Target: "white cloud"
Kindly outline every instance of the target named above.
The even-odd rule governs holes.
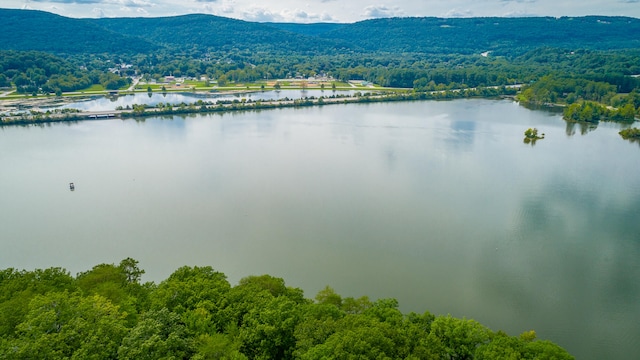
[[[103,18],[106,17],[106,16],[103,9],[99,8],[94,8],[92,11],[95,17],[99,18]]]
[[[241,13],[241,18],[248,21],[265,22],[287,22],[308,23],[326,21],[336,21],[329,13],[315,13],[300,9],[287,10],[287,9],[276,12],[260,7],[254,7]]]
[[[474,17],[473,13],[474,12],[469,9],[465,9],[463,10],[455,8],[457,9],[452,9],[447,12],[444,16],[448,18],[467,17]]]
[[[309,14],[302,10],[295,10],[293,13],[293,17],[300,19],[307,19],[309,18]]]
[[[249,21],[264,22],[273,22],[282,21],[283,19],[279,14],[271,12],[270,10],[263,8],[254,7],[242,13],[244,19]]]
[[[154,6],[156,5],[149,0],[106,0],[109,1],[114,1],[114,2],[126,7],[149,7]]]
[[[364,16],[368,18],[376,18],[397,17],[403,15],[403,11],[398,7],[396,6],[390,8],[385,5],[371,5],[364,8]]]
[[[501,16],[508,17],[532,17],[537,16],[537,15],[529,13],[529,12],[522,10],[518,10],[520,11],[513,11],[505,13]]]
[[[320,16],[320,20],[323,22],[331,22],[336,21],[330,14],[326,13],[322,13]]]
[[[333,21],[333,18],[329,14],[325,13],[313,13],[298,9],[295,9],[291,11],[285,10],[280,13],[280,15],[285,21],[290,22],[295,22],[306,23],[324,21]]]

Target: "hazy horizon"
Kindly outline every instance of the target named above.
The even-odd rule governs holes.
[[[267,0],[257,3],[247,0],[4,0],[2,7],[10,9],[20,9],[41,10],[68,17],[79,18],[123,17],[161,17],[194,14],[207,14],[254,22],[278,22],[311,23],[325,22],[338,23],[351,23],[369,19],[393,17],[439,17],[444,18],[475,17],[526,17],[549,16],[556,17],[569,16],[623,16],[640,18],[640,0],[617,0],[613,1],[591,0],[580,2],[565,0],[552,1],[548,0],[487,0],[474,2],[469,0],[435,0],[419,2],[403,0],[380,2],[371,2],[367,0],[355,0],[351,2],[341,2],[334,0],[310,0],[304,4],[290,0],[271,1]]]

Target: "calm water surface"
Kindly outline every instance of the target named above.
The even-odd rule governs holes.
[[[128,256],[139,260],[148,280],[161,281],[181,265],[210,265],[226,274],[233,284],[246,275],[267,273],[284,278],[290,286],[302,287],[309,298],[327,284],[344,296],[397,297],[403,311],[425,311],[475,319],[495,330],[502,329],[513,335],[535,328],[538,336],[559,343],[580,359],[628,359],[640,351],[640,146],[621,140],[616,124],[601,124],[594,130],[567,127],[559,115],[526,109],[508,101],[463,100],[446,102],[377,103],[149,119],[92,121],[36,127],[0,127],[0,266],[31,269],[62,265],[74,274],[100,263],[116,263]],[[547,135],[534,146],[522,144],[523,131],[534,126]],[[69,181],[77,184],[74,193],[68,190]]]

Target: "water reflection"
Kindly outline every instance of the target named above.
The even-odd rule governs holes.
[[[476,121],[459,121],[453,120],[450,127],[452,131],[449,133],[453,136],[447,138],[446,141],[447,143],[456,148],[467,151],[471,149],[473,144],[474,137],[476,132]]]
[[[598,123],[584,122],[578,122],[565,120],[566,124],[566,129],[565,131],[567,136],[571,136],[575,135],[576,131],[576,126],[580,130],[580,134],[585,135],[590,132],[596,130],[598,126]]]
[[[178,104],[182,103],[189,104],[194,103],[200,100],[213,102],[234,100],[249,99],[255,101],[262,100],[262,101],[283,99],[287,98],[292,99],[298,99],[310,96],[327,96],[319,90],[281,90],[279,91],[262,91],[227,93],[191,93],[187,92],[139,93],[127,95],[113,96],[95,97],[85,100],[64,105],[60,108],[70,108],[79,109],[85,111],[102,111],[113,110],[119,107],[126,108],[131,107],[135,104],[142,104],[152,106],[158,105],[161,102],[171,104]],[[332,95],[353,95],[356,91],[346,90],[340,90],[332,93]]]
[[[495,241],[495,249],[488,249],[480,263],[483,270],[479,272],[478,284],[486,295],[496,298],[502,316],[520,317],[533,328],[540,328],[543,323],[555,322],[555,326],[546,330],[546,336],[562,339],[563,345],[572,349],[577,358],[625,358],[630,339],[626,334],[640,334],[640,323],[629,319],[640,319],[640,309],[637,305],[640,298],[640,270],[634,260],[640,257],[640,223],[636,221],[640,216],[640,196],[630,191],[629,197],[609,196],[607,188],[600,194],[587,187],[561,181],[546,184],[540,191],[523,197],[521,207],[512,217],[513,229],[504,239]],[[572,336],[578,327],[584,330],[582,336]]]
[[[276,130],[275,122],[278,117],[278,110],[272,111],[252,110],[248,112],[234,112],[226,114],[217,113],[211,114],[217,118],[224,117],[227,121],[220,122],[220,132],[222,136],[227,137],[250,135],[263,135],[271,133]],[[248,117],[246,116],[252,114]]]

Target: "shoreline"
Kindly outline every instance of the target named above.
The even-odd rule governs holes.
[[[208,102],[200,104],[193,103],[189,104],[172,104],[161,107],[148,107],[144,105],[135,106],[131,109],[112,110],[91,112],[73,110],[54,112],[41,112],[33,111],[16,116],[0,117],[0,126],[19,126],[59,122],[107,119],[116,119],[139,118],[166,115],[180,115],[204,113],[220,113],[242,111],[252,111],[274,109],[345,104],[404,101],[449,100],[468,98],[484,98],[488,99],[503,98],[512,95],[506,91],[501,92],[493,88],[493,93],[488,94],[476,89],[468,89],[459,91],[425,92],[368,94],[358,96],[310,97],[299,99],[284,99],[265,101],[256,101],[252,100],[242,101],[237,100],[212,103]]]
[[[145,91],[124,91],[116,95],[111,95],[107,92],[93,93],[78,93],[80,94],[69,93],[62,96],[44,96],[32,97],[28,95],[11,95],[0,98],[0,113],[5,112],[54,107],[76,102],[86,101],[97,98],[116,96],[126,96],[138,94],[145,94]],[[225,90],[217,92],[204,90],[181,89],[163,92],[166,93],[175,93],[216,96],[217,95],[229,95],[251,93],[259,92],[260,90],[253,89],[231,90]],[[156,93],[164,93],[162,92],[153,92]]]
[[[21,110],[42,107],[48,107],[66,104],[94,98],[116,96],[125,96],[139,94],[148,94],[148,91],[140,89],[134,90],[124,89],[117,91],[117,94],[113,94],[109,91],[67,92],[61,96],[51,95],[39,95],[36,97],[26,94],[16,94],[15,91],[0,94],[0,113],[12,110]],[[201,95],[207,97],[214,97],[220,95],[248,94],[266,91],[293,90],[306,90],[311,92],[336,90],[345,91],[409,91],[413,89],[366,87],[341,87],[334,89],[306,88],[291,86],[285,86],[279,89],[273,88],[259,88],[254,86],[247,88],[239,88],[227,87],[220,89],[214,87],[209,88],[186,87],[179,89],[171,89],[164,91],[157,90],[152,92],[154,94],[166,94],[175,93]]]

